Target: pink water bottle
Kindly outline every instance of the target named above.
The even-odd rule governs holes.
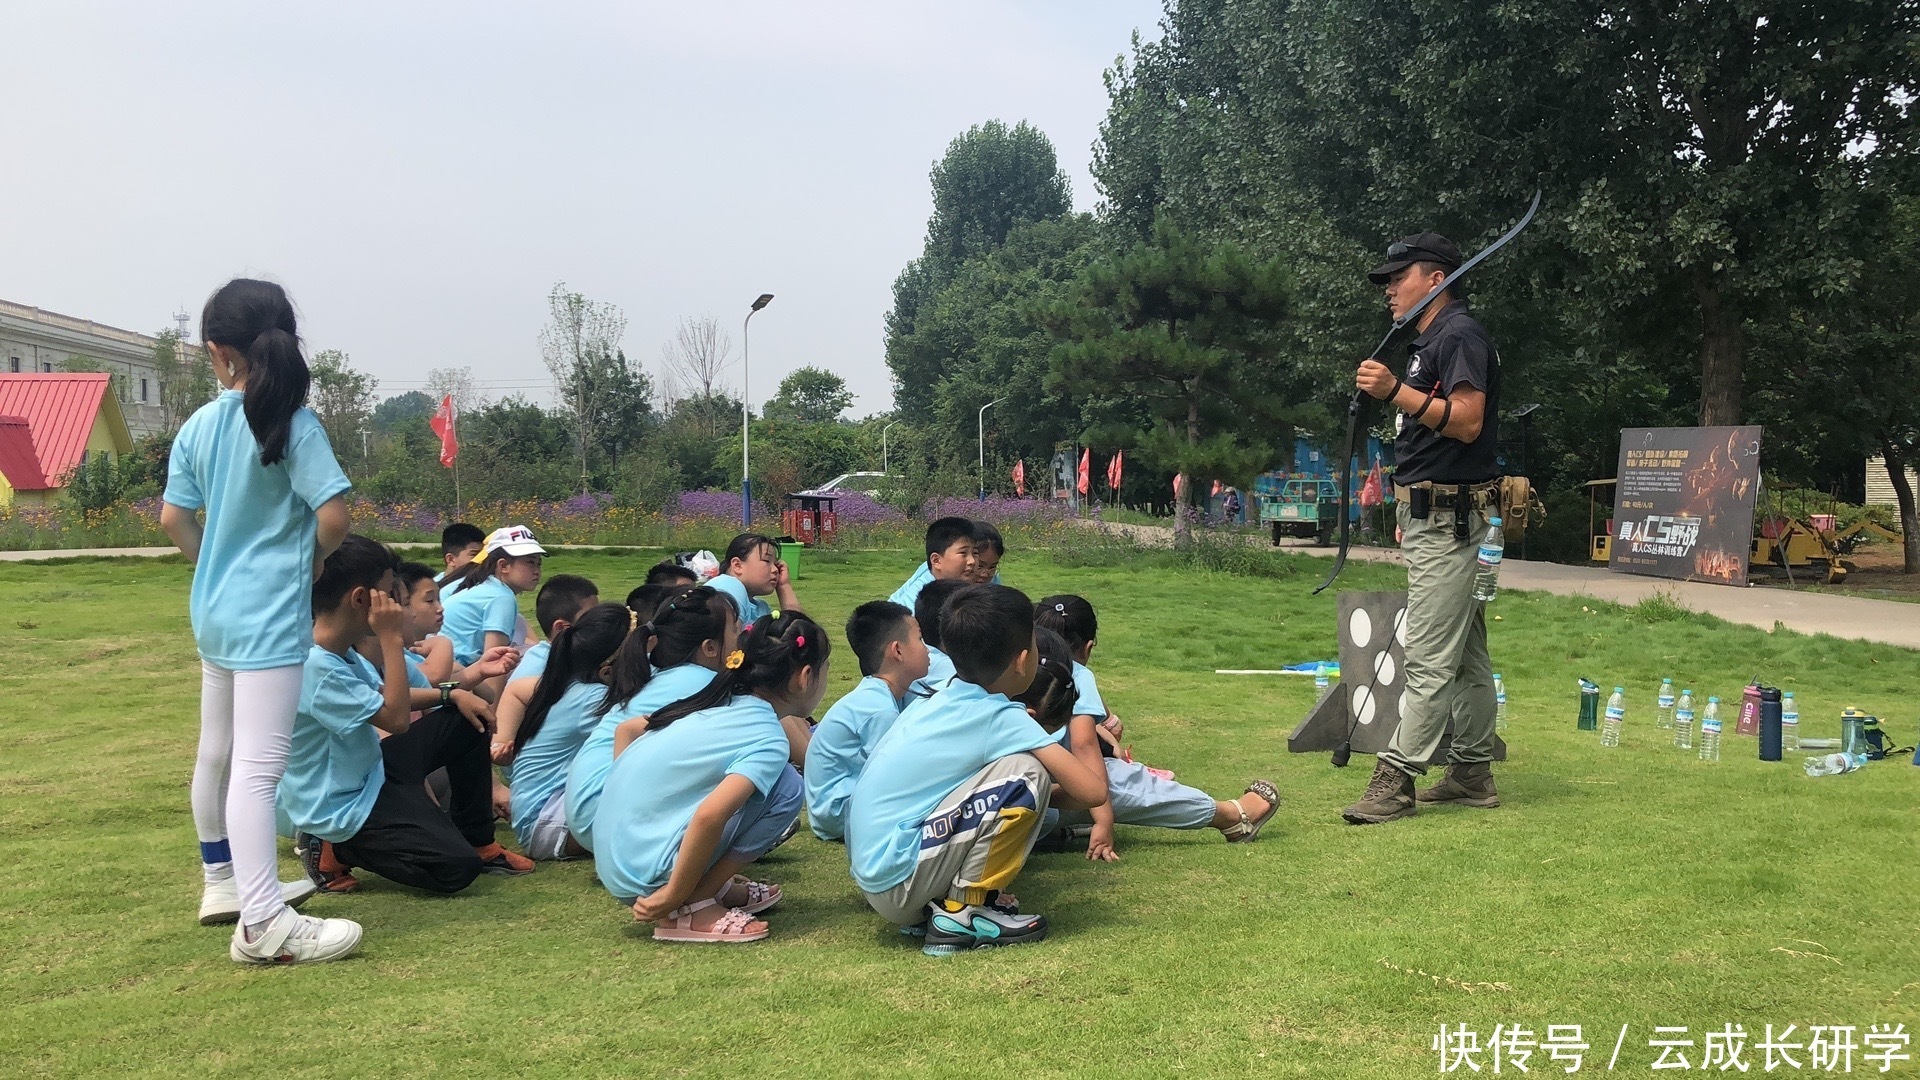
[[[1757,735],[1759,728],[1759,719],[1761,700],[1761,690],[1756,677],[1755,681],[1745,688],[1736,726],[1736,734],[1744,736]]]

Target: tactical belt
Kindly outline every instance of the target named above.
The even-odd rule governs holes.
[[[1497,479],[1471,484],[1444,484],[1424,480],[1411,486],[1395,484],[1395,497],[1408,507],[1409,517],[1414,520],[1426,520],[1434,510],[1450,511],[1499,506],[1501,481]],[[1456,513],[1453,524],[1455,536],[1464,540],[1468,534],[1468,513]]]

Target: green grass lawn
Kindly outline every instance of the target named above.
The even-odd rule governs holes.
[[[1645,1073],[1655,1024],[1706,1030],[1737,1022],[1757,1041],[1767,1025],[1920,1023],[1913,897],[1920,892],[1920,769],[1893,759],[1853,776],[1808,780],[1797,763],[1759,764],[1752,739],[1730,736],[1718,767],[1666,748],[1651,726],[1652,690],[1663,674],[1730,702],[1753,673],[1798,693],[1808,735],[1835,735],[1843,703],[1878,712],[1904,746],[1913,742],[1920,653],[1739,627],[1663,607],[1632,609],[1541,594],[1505,594],[1492,608],[1492,651],[1510,689],[1512,760],[1497,768],[1503,809],[1437,809],[1389,826],[1350,828],[1337,814],[1364,786],[1371,757],[1335,771],[1324,755],[1288,756],[1284,738],[1313,697],[1310,679],[1214,677],[1212,669],[1273,667],[1332,654],[1334,596],[1309,597],[1327,563],[1303,558],[1272,578],[1184,573],[1124,566],[1068,569],[1016,551],[1002,574],[1031,595],[1078,590],[1098,606],[1104,631],[1093,664],[1138,756],[1222,796],[1270,776],[1287,800],[1257,845],[1228,847],[1215,834],[1122,829],[1120,863],[1037,855],[1017,884],[1026,907],[1048,914],[1054,936],[1037,946],[932,960],[867,911],[847,875],[843,850],[802,834],[755,869],[787,890],[765,944],[706,948],[654,944],[598,886],[589,863],[547,866],[526,879],[485,878],[457,898],[426,897],[372,878],[357,895],[316,898],[308,912],[360,919],[367,935],[356,959],[308,968],[244,969],[226,959],[227,931],[195,924],[199,877],[187,795],[197,729],[197,665],[186,617],[187,566],[175,559],[0,565],[6,663],[0,670],[0,1050],[14,1075],[144,1073],[724,1075],[1412,1076],[1438,1071],[1430,1041],[1437,1027],[1581,1024],[1592,1047],[1583,1072],[1603,1070],[1622,1023],[1630,1026],[1618,1069]],[[834,697],[858,675],[838,629],[854,603],[889,592],[912,566],[910,553],[810,554],[798,589],[809,610],[835,631]],[[1577,675],[1633,691],[1625,747],[1610,751],[1574,728]],[[621,597],[657,554],[551,556],[547,572],[584,573]],[[1347,588],[1400,588],[1391,568],[1352,565]]]

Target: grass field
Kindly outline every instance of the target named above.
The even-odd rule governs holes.
[[[245,970],[226,959],[227,931],[195,924],[199,877],[186,793],[197,726],[197,667],[185,614],[188,568],[176,559],[0,565],[0,693],[0,1057],[13,1075],[198,1074],[960,1075],[1405,1077],[1438,1071],[1430,1041],[1439,1026],[1584,1025],[1587,1073],[1604,1070],[1622,1023],[1629,1027],[1616,1071],[1646,1073],[1654,1025],[1689,1026],[1692,1040],[1735,1022],[1757,1043],[1766,1026],[1920,1024],[1913,899],[1920,891],[1920,768],[1892,759],[1853,776],[1808,780],[1796,763],[1757,763],[1752,739],[1732,737],[1718,767],[1665,748],[1651,727],[1651,691],[1663,674],[1730,701],[1754,672],[1799,694],[1808,735],[1836,735],[1843,703],[1878,712],[1904,746],[1913,742],[1920,653],[1737,627],[1658,604],[1635,609],[1548,595],[1506,594],[1492,607],[1492,651],[1510,689],[1512,759],[1497,769],[1503,809],[1437,809],[1389,826],[1349,828],[1337,814],[1364,786],[1371,757],[1335,771],[1323,755],[1289,757],[1284,737],[1311,702],[1311,680],[1214,677],[1213,668],[1269,667],[1331,654],[1333,596],[1308,597],[1327,563],[1303,558],[1268,578],[1061,565],[1015,552],[1002,575],[1032,595],[1079,590],[1098,605],[1104,631],[1093,664],[1140,757],[1223,796],[1257,775],[1274,779],[1287,801],[1257,845],[1228,848],[1216,834],[1120,830],[1120,863],[1037,855],[1017,884],[1025,906],[1048,914],[1054,937],[1036,946],[934,961],[867,912],[847,876],[843,851],[802,834],[755,870],[787,888],[768,942],[734,949],[658,945],[631,924],[582,863],[546,867],[526,879],[485,878],[457,898],[427,898],[373,878],[357,895],[316,898],[307,911],[362,920],[367,935],[357,959],[309,968]],[[799,595],[834,634],[854,603],[887,593],[911,567],[911,554],[809,555]],[[1574,728],[1576,675],[1633,691],[1625,748],[1610,751]],[[552,556],[547,572],[584,573],[620,597],[654,554]],[[1399,588],[1392,569],[1356,564],[1342,581],[1348,588]],[[833,677],[844,688],[858,673],[840,646]]]

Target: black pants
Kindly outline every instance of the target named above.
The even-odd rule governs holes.
[[[487,738],[453,708],[442,708],[426,713],[405,732],[382,740],[385,780],[365,824],[351,839],[333,844],[335,857],[350,868],[363,868],[400,883],[436,893],[453,894],[468,886],[482,871],[476,848],[494,843],[490,760]],[[435,804],[424,788],[425,776],[441,767],[447,770],[451,799],[445,810]]]

